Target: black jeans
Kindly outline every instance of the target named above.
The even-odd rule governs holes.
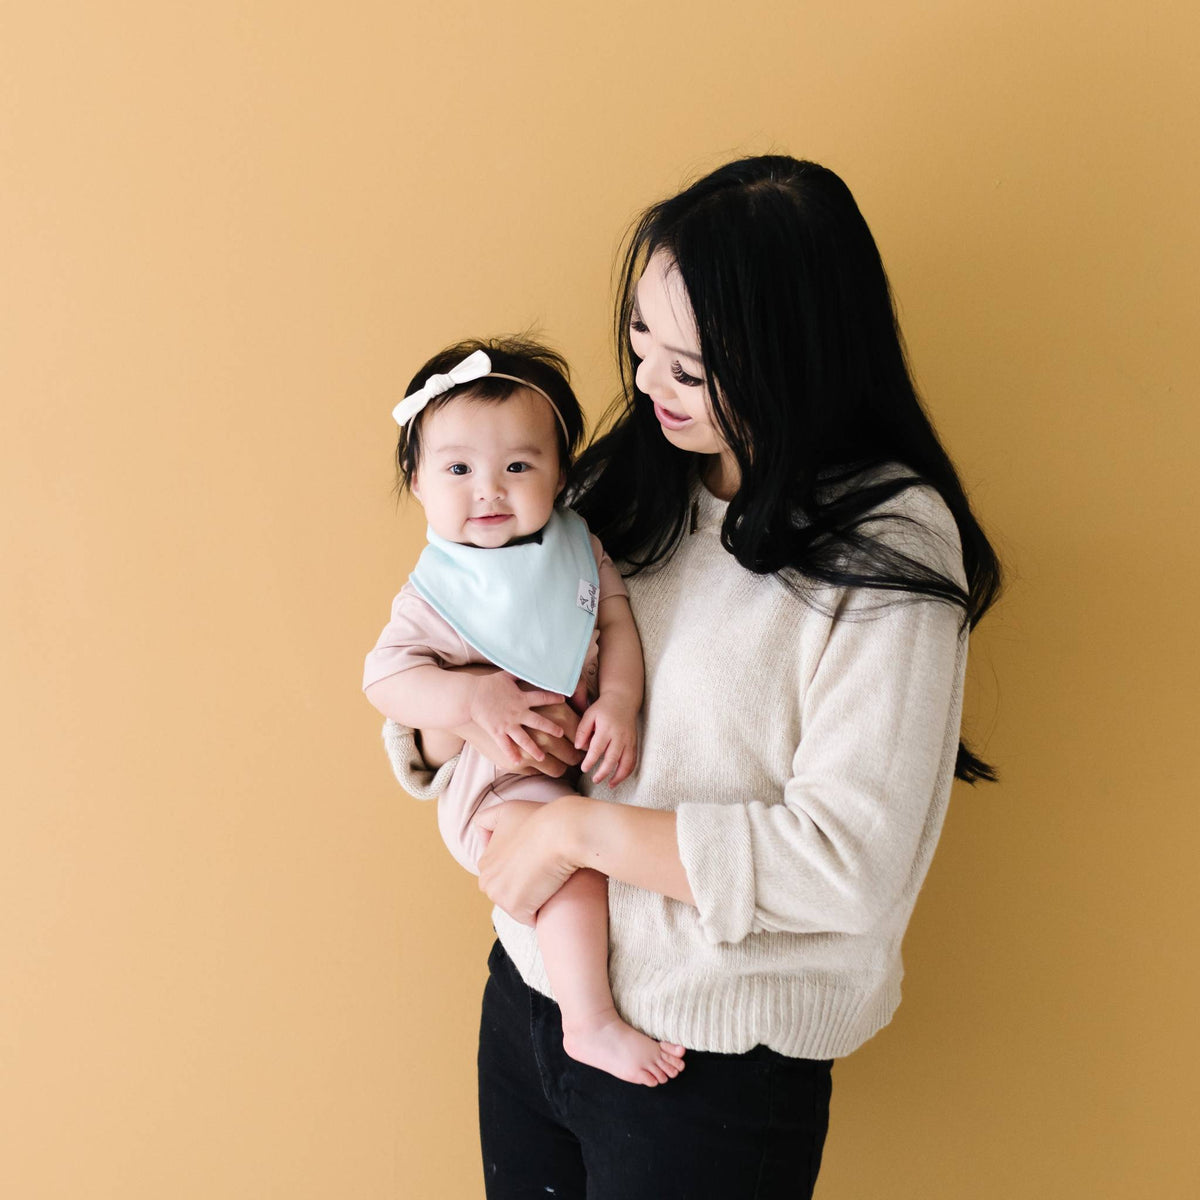
[[[769,1200],[810,1198],[817,1175],[828,1123],[832,1060],[790,1059],[761,1045],[739,1056],[688,1050],[682,1075],[654,1089],[628,1083],[569,1058],[563,1051],[559,1007],[524,983],[498,941],[489,958],[490,977],[484,992],[478,1061],[481,1139],[487,1200]]]

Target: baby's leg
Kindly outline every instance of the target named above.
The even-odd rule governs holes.
[[[563,1043],[567,1055],[630,1082],[653,1086],[675,1077],[683,1067],[684,1047],[659,1042],[628,1025],[615,1010],[608,979],[607,877],[590,869],[576,871],[562,888],[539,910],[536,925],[537,937],[547,975],[562,1013]]]

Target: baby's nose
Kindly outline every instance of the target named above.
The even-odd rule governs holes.
[[[478,492],[480,499],[489,500],[503,498],[505,491],[503,479],[500,475],[487,475],[480,473],[477,477]]]

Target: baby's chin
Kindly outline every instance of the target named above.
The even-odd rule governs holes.
[[[511,521],[477,531],[468,529],[455,531],[454,536],[441,535],[448,541],[463,545],[486,549],[491,548],[499,548],[537,533],[542,525],[528,530],[516,525]]]

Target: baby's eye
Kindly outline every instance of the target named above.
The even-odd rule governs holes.
[[[522,473],[528,471],[531,465],[525,462],[517,461],[508,465],[507,471],[514,473]]]
[[[464,475],[469,473],[469,467],[464,463],[453,463],[448,466],[447,470],[453,475]]]

